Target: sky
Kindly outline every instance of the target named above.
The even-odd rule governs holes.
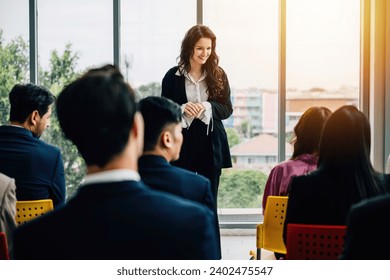
[[[359,32],[360,0],[289,0],[287,3],[286,88],[308,89],[314,87],[322,87],[328,89],[336,89],[342,86],[359,86]],[[204,0],[204,24],[209,26],[217,36],[217,52],[220,58],[220,64],[228,74],[230,85],[236,88],[261,88],[276,89],[278,85],[278,0]],[[181,41],[186,31],[196,23],[196,0],[122,0],[122,34],[121,41],[122,61],[127,60],[129,67],[127,72],[122,62],[123,69],[130,82],[136,86],[152,82],[161,82],[163,76],[168,69],[176,64],[176,59],[179,54]],[[66,43],[72,43],[72,49],[79,54],[79,70],[112,62],[112,0],[38,0],[38,42],[39,62],[42,67],[47,68],[51,50],[56,49],[61,52]],[[0,26],[3,30],[6,42],[19,35],[28,41],[28,0],[0,0]]]

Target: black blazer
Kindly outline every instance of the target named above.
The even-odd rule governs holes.
[[[33,136],[32,132],[24,128],[12,126],[0,126],[0,171],[10,177],[15,179],[15,183],[17,187],[16,194],[18,200],[23,200],[52,199],[55,207],[65,203],[65,181],[64,168],[61,154],[58,148],[48,144]]]
[[[212,212],[206,207],[170,194],[153,190],[145,186],[142,182],[131,181],[91,184],[80,187],[75,197],[70,200],[62,207],[17,228],[14,233],[14,259],[67,259],[71,260],[86,259],[134,260],[185,259],[217,259],[215,237]]]
[[[375,260],[373,259],[390,260],[390,231],[387,223],[390,211],[390,194],[385,195],[365,200],[358,204],[352,206],[347,219],[347,230],[344,248],[340,259],[356,259],[363,260],[368,259]]]
[[[213,164],[215,168],[227,168],[232,167],[230,152],[226,132],[222,122],[222,120],[229,118],[233,112],[233,109],[231,101],[231,93],[230,88],[226,74],[224,73],[225,86],[223,93],[223,98],[218,100],[208,100],[212,107],[212,113],[213,131],[211,132],[213,156]],[[176,102],[180,105],[184,104],[188,102],[185,89],[185,78],[183,75],[179,76],[175,74],[179,68],[177,66],[170,69],[165,75],[162,81],[162,96],[170,99]]]
[[[139,159],[138,166],[140,175],[145,184],[157,190],[168,192],[179,196],[186,199],[192,200],[207,206],[210,210],[214,211],[215,205],[211,190],[210,181],[203,176],[187,170],[171,165],[167,160],[160,156],[150,155],[144,155]]]

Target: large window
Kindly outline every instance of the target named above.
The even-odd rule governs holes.
[[[339,1],[335,0],[314,0],[310,1],[300,0],[287,1],[286,14],[286,123],[286,133],[291,132],[299,117],[310,106],[325,106],[333,111],[343,105],[350,104],[359,106],[359,89],[360,21],[360,1],[352,0]]]

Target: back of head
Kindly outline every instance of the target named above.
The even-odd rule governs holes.
[[[138,105],[140,111],[143,117],[145,126],[144,133],[144,151],[152,151],[156,146],[159,140],[159,136],[163,130],[167,125],[173,124],[177,124],[181,122],[181,109],[179,105],[171,100],[164,97],[150,96],[145,98],[141,99]]]
[[[55,96],[49,91],[43,87],[34,84],[28,83],[30,84],[21,84],[15,85],[12,89],[9,94],[9,99],[11,107],[10,112],[10,122],[24,123],[29,115],[36,110],[41,117],[47,113],[51,104],[55,102]]]
[[[82,76],[65,87],[60,94],[57,101],[57,111],[59,122],[65,136],[75,144],[86,162],[87,165],[96,165],[103,168],[112,158],[122,152],[129,140],[129,135],[133,124],[136,107],[134,92],[124,80],[118,68],[110,64],[100,68],[92,69],[87,72]]]
[[[361,162],[365,162],[371,166],[369,157],[370,153],[370,125],[366,116],[355,107],[350,105],[346,105],[341,107],[332,114],[325,125],[320,146],[319,164],[326,164],[333,165],[346,164],[358,161]]]
[[[322,107],[309,107],[300,118],[297,124],[294,128],[294,137],[291,142],[294,144],[294,151],[292,157],[294,159],[299,156],[303,154],[314,154],[318,153],[320,141],[324,125],[327,120],[331,114],[331,112],[328,108]]]
[[[318,167],[330,171],[333,182],[339,186],[339,191],[345,193],[339,197],[345,200],[351,200],[356,203],[363,199],[383,192],[383,185],[379,183],[377,174],[373,168],[370,159],[370,126],[368,118],[354,106],[348,105],[341,107],[332,114],[325,125],[320,145]]]

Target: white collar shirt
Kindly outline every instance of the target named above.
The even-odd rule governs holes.
[[[139,173],[133,170],[127,169],[115,169],[117,170],[112,170],[100,172],[92,174],[86,175],[81,185],[95,184],[112,182],[131,181],[140,181],[140,177]]]
[[[185,78],[185,85],[186,95],[188,102],[198,103],[202,103],[202,104],[205,109],[201,114],[196,117],[188,117],[184,115],[185,104],[181,105],[182,115],[182,128],[189,128],[192,122],[196,118],[198,118],[209,127],[211,120],[212,112],[212,108],[210,102],[206,101],[208,100],[207,86],[205,78],[208,75],[204,72],[198,81],[195,81],[188,72],[182,68],[177,70],[176,75],[181,76],[182,74]]]

